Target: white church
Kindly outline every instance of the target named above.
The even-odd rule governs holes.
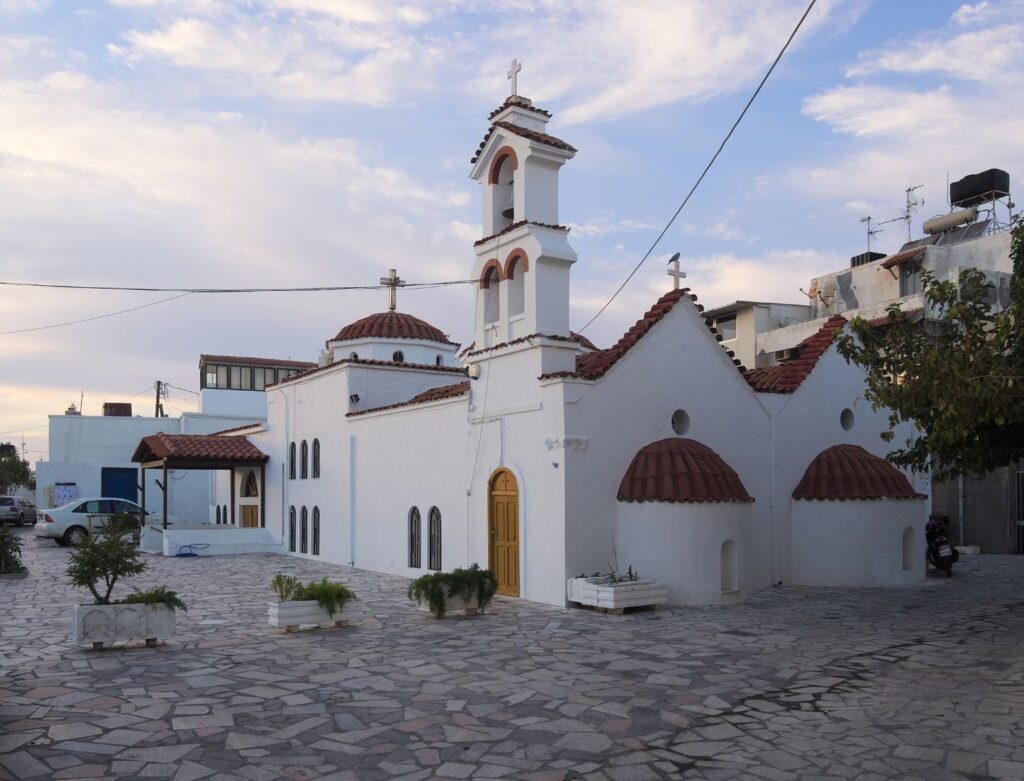
[[[477,563],[495,570],[501,595],[564,606],[568,577],[628,567],[667,586],[672,604],[718,604],[738,601],[771,584],[868,586],[919,583],[925,576],[926,490],[882,459],[886,415],[860,400],[864,375],[838,355],[833,342],[846,323],[835,316],[776,367],[746,370],[720,344],[695,297],[674,278],[668,291],[613,345],[602,350],[569,330],[571,273],[577,257],[559,220],[558,177],[577,150],[547,131],[551,115],[517,94],[493,112],[469,173],[483,192],[482,238],[473,244],[476,311],[472,343],[463,351],[434,326],[396,308],[397,275],[381,280],[391,288],[390,309],[344,326],[327,341],[321,365],[268,387],[266,422],[212,436],[144,438],[135,460],[168,466],[218,469],[212,519],[223,526],[261,528],[281,553],[407,576]]]

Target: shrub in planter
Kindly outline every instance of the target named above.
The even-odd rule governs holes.
[[[21,561],[22,549],[21,539],[6,526],[0,523],[0,575],[19,575],[27,572]]]
[[[295,577],[277,573],[271,582],[271,587],[278,596],[278,602],[269,604],[268,622],[273,626],[283,626],[289,630],[301,625],[317,625],[332,622],[339,625],[354,613],[351,609],[346,612],[346,605],[357,598],[353,591],[342,583],[329,581],[325,576],[321,581],[314,581],[304,584]]]
[[[97,650],[108,642],[141,638],[152,646],[157,638],[171,636],[175,628],[175,609],[185,610],[186,606],[174,591],[161,587],[135,592],[122,601],[112,601],[111,597],[117,582],[142,573],[146,568],[146,563],[140,560],[132,534],[137,525],[133,516],[113,516],[105,525],[86,538],[77,550],[70,554],[66,570],[73,587],[88,589],[94,599],[94,604],[74,606],[73,638],[78,642],[91,642]]]
[[[480,568],[478,564],[474,564],[467,568],[456,568],[449,572],[439,572],[426,574],[413,581],[408,588],[407,596],[421,606],[426,605],[431,613],[438,618],[443,618],[453,598],[461,601],[468,612],[474,609],[482,613],[490,603],[497,589],[497,578],[491,570]]]

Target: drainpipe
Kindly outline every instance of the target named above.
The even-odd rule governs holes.
[[[289,479],[286,470],[288,460],[290,453],[290,434],[288,397],[284,389],[278,386],[273,389],[281,394],[285,407],[284,411],[285,439],[285,456],[283,460],[281,469],[282,473],[281,509],[280,538],[283,547],[285,543],[285,520],[288,504]],[[269,414],[268,416],[268,428],[269,426]]]
[[[770,497],[769,520],[771,533],[770,538],[770,551],[772,566],[772,583],[778,586],[781,582],[781,562],[780,549],[781,545],[779,523],[779,506],[778,501],[779,479],[777,423],[778,415],[769,413],[770,484]]]
[[[350,565],[355,567],[356,557],[356,480],[357,472],[356,465],[357,451],[355,434],[351,434],[349,438],[349,516],[350,538]]]

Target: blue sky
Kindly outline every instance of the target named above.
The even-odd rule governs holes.
[[[89,3],[0,0],[0,280],[155,286],[250,286],[370,284],[394,265],[408,281],[465,279],[473,263],[472,241],[479,236],[479,187],[467,178],[470,157],[487,128],[487,114],[506,97],[508,60],[522,60],[518,91],[555,114],[548,128],[580,149],[562,173],[561,214],[580,259],[573,272],[572,323],[583,325],[615,289],[673,212],[803,11],[805,0],[569,1],[333,2],[329,0],[117,0]],[[663,258],[679,250],[692,287],[707,307],[745,298],[799,302],[810,277],[839,267],[864,249],[863,215],[881,221],[901,214],[904,187],[920,184],[925,203],[913,225],[946,210],[945,180],[994,166],[1010,171],[1014,186],[1024,166],[1024,97],[1018,74],[1024,64],[1024,5],[1018,0],[980,2],[821,0],[702,188],[636,279],[587,333],[602,346],[612,343],[667,287]],[[0,432],[24,430],[34,458],[46,450],[45,419],[85,393],[85,412],[132,395],[159,379],[197,390],[200,352],[309,358],[344,324],[386,306],[383,291],[318,294],[195,296],[93,323],[0,337],[0,351],[17,370],[0,375]],[[140,305],[162,296],[142,293],[81,293],[1,289],[5,330],[46,325]],[[473,292],[464,288],[401,293],[399,307],[435,323],[459,342],[471,340]],[[876,237],[878,249],[894,251],[907,235],[898,222]],[[192,409],[195,397],[177,391],[169,409]],[[148,410],[149,393],[132,399]]]

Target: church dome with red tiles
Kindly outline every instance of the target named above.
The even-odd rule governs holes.
[[[331,341],[341,341],[363,339],[409,339],[430,341],[446,344],[453,344],[441,330],[414,316],[390,310],[371,315],[343,327]]]
[[[753,498],[746,491],[737,473],[711,448],[695,440],[682,438],[668,438],[647,445],[635,455],[620,484],[617,497],[619,501],[632,502],[712,503],[721,502],[752,502]]]
[[[848,444],[840,444],[822,451],[810,464],[793,494],[793,499],[818,500],[867,500],[890,499],[920,499],[925,497],[914,490],[905,474],[879,456],[874,455],[859,446]]]

